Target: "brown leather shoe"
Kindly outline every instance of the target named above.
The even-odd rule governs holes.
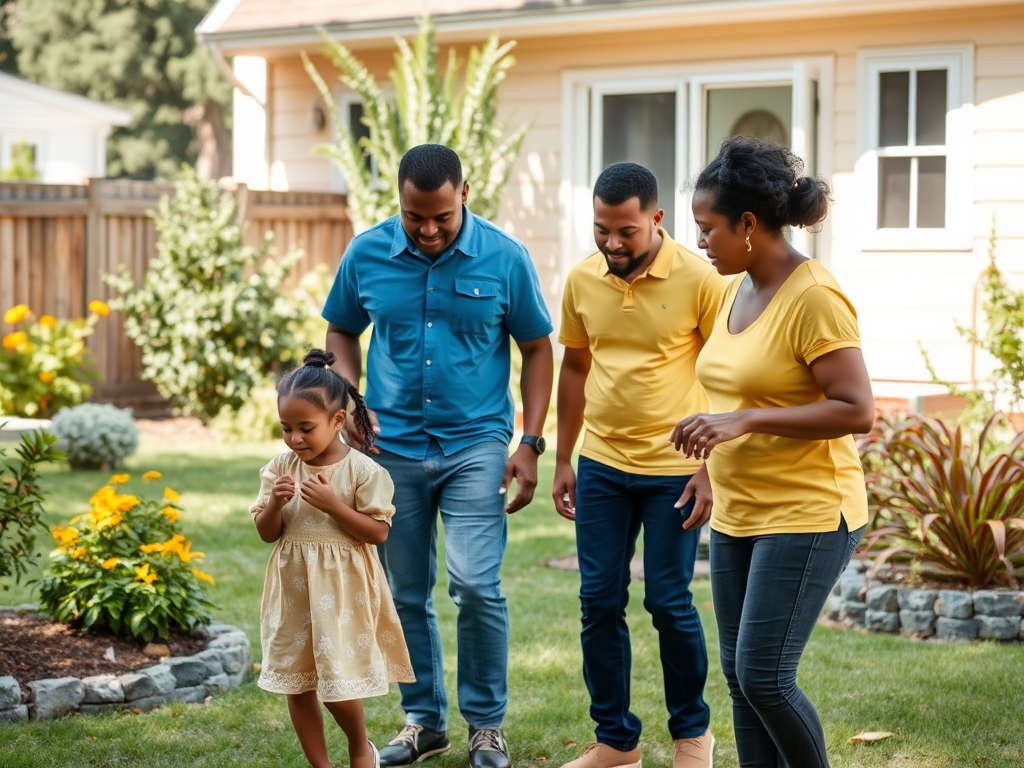
[[[713,753],[715,741],[709,728],[701,737],[674,740],[673,768],[713,768]]]
[[[607,745],[594,742],[587,745],[580,757],[562,766],[562,768],[642,768],[641,754],[639,746],[629,751],[619,751]]]

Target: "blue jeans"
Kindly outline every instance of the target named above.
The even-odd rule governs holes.
[[[714,605],[719,628],[721,663],[731,695],[738,757],[741,768],[828,768],[823,729],[813,706],[796,684],[797,664],[832,587],[844,569],[860,541],[863,529],[849,533],[844,519],[835,532],[734,537],[713,530],[711,536],[711,574]]]
[[[448,591],[458,609],[457,628],[458,654],[458,699],[460,711],[472,728],[500,728],[506,711],[509,623],[506,601],[500,590],[500,568],[507,540],[505,497],[498,494],[508,456],[507,445],[494,441],[479,443],[446,457],[434,440],[424,460],[413,460],[382,450],[376,460],[388,471],[395,485],[393,529],[379,550],[409,649],[416,682],[400,684],[401,700],[408,722],[439,731],[447,730],[448,698],[444,683],[443,656],[433,597],[437,574],[437,518],[439,512],[445,530],[445,557],[449,581]]]
[[[583,673],[591,699],[591,711],[597,741],[624,752],[637,746],[641,732],[641,720],[630,711],[631,646],[625,612],[629,597],[630,565],[641,526],[644,531],[645,606],[658,632],[666,701],[669,714],[668,727],[673,739],[698,737],[708,728],[710,711],[703,699],[708,663],[703,630],[689,590],[700,532],[683,530],[682,524],[692,509],[692,502],[681,511],[674,507],[691,476],[657,476],[628,473],[580,456],[576,492],[576,533],[581,579]]]

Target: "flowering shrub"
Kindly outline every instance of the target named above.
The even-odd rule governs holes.
[[[112,469],[118,466],[124,458],[134,453],[138,445],[139,435],[130,409],[121,409],[111,404],[85,403],[74,407],[63,409],[53,419],[50,430],[61,439],[59,449],[66,451],[70,466],[74,469]]]
[[[56,620],[85,628],[106,627],[115,633],[150,641],[156,637],[166,639],[172,627],[190,631],[209,622],[209,603],[199,582],[215,583],[213,578],[196,567],[195,561],[204,558],[203,552],[193,552],[191,542],[179,531],[177,523],[182,514],[178,495],[172,488],[164,488],[162,499],[144,499],[120,491],[115,487],[130,482],[129,474],[116,475],[90,499],[91,511],[72,519],[68,525],[51,528],[57,547],[51,554],[51,566],[39,583],[40,605]],[[160,472],[148,472],[143,476],[146,481],[160,480]]]
[[[93,391],[88,382],[96,376],[85,340],[92,334],[99,318],[109,315],[109,307],[102,300],[89,303],[90,315],[86,318],[60,320],[47,313],[36,319],[27,304],[19,304],[7,310],[3,316],[3,322],[15,328],[3,336],[0,352],[0,412],[32,418],[47,418],[63,407],[82,403]]]

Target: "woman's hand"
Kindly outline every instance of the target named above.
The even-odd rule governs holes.
[[[746,410],[722,414],[710,414],[702,413],[693,415],[677,423],[671,434],[670,439],[677,451],[681,449],[687,458],[693,457],[705,460],[716,445],[729,441],[748,433]]]

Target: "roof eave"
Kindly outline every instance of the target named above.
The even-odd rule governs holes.
[[[0,88],[57,109],[74,112],[90,120],[120,126],[131,124],[132,116],[129,110],[93,100],[86,97],[30,82],[17,77],[0,73]]]

